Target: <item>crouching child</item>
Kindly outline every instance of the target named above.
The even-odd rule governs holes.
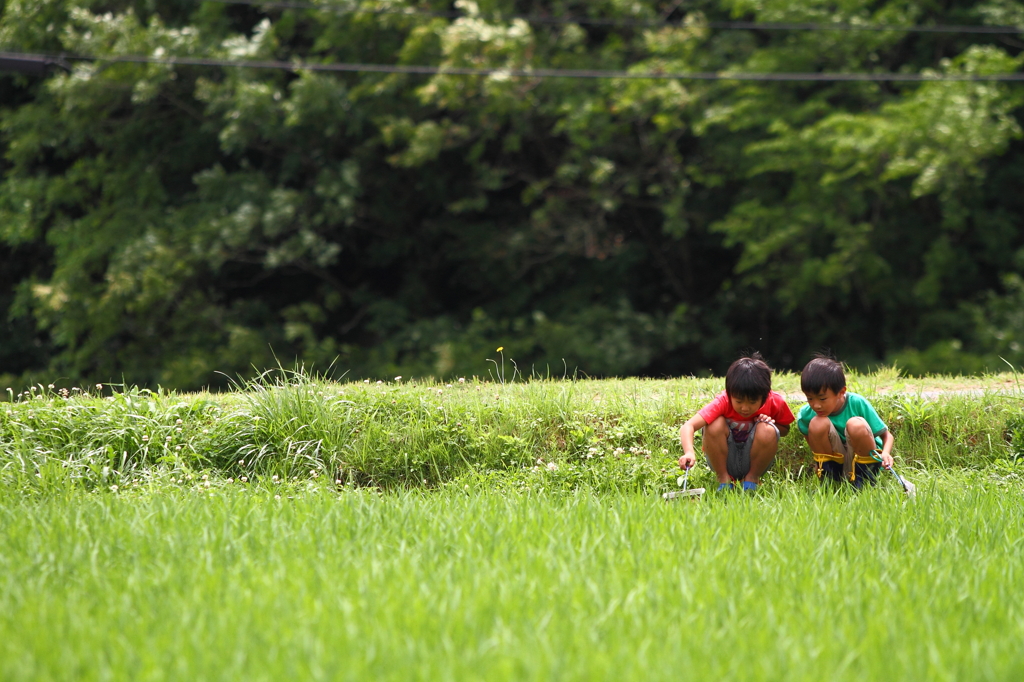
[[[683,469],[688,469],[695,464],[694,433],[703,428],[702,449],[719,482],[719,490],[734,488],[734,482],[741,482],[743,490],[755,490],[762,475],[771,467],[777,452],[780,438],[788,433],[794,417],[783,396],[771,389],[771,370],[759,353],[733,361],[726,374],[725,391],[681,426],[680,441],[683,451],[678,464]]]
[[[837,481],[849,481],[858,489],[866,482],[875,483],[879,465],[891,469],[893,461],[891,454],[894,438],[869,401],[858,394],[848,392],[843,367],[836,359],[820,354],[807,363],[801,374],[801,388],[808,402],[799,412],[796,426],[805,437],[814,457],[819,478],[825,477]]]

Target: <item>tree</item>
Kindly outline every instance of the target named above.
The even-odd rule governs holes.
[[[981,358],[997,314],[965,312],[997,309],[1024,260],[1013,187],[1020,170],[1019,86],[980,81],[911,84],[523,78],[508,73],[533,68],[659,71],[866,71],[981,75],[1018,70],[1019,57],[991,36],[890,31],[741,31],[712,28],[728,21],[906,24],[1005,22],[1018,5],[1004,2],[941,8],[924,3],[710,2],[460,2],[367,2],[338,9],[202,3],[9,2],[0,17],[0,50],[96,56],[44,77],[2,76],[0,115],[0,244],[19,260],[0,272],[9,330],[0,354],[6,373],[196,388],[293,359],[355,376],[480,374],[498,344],[527,371],[641,375],[721,371],[742,347],[758,347],[781,366],[798,367],[812,350],[829,345],[851,362],[880,362],[939,339],[968,338]],[[498,69],[488,77],[167,64],[170,57],[319,64],[364,63]],[[137,54],[158,63],[117,61]],[[576,16],[574,24],[537,19]]]

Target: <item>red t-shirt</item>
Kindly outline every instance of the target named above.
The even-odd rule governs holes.
[[[758,411],[749,417],[744,417],[734,410],[727,393],[723,392],[713,401],[697,413],[709,424],[720,416],[724,416],[730,424],[746,422],[752,422],[759,415],[766,415],[770,417],[779,425],[785,426],[793,423],[795,418],[791,410],[781,394],[774,391],[770,391],[764,403]]]

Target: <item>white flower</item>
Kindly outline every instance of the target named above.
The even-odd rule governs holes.
[[[557,470],[558,466],[555,462],[549,462],[547,465],[548,470],[553,471]]]
[[[400,375],[398,376],[396,376],[394,380],[396,381],[400,381],[402,380],[402,376]]]
[[[240,481],[244,483],[249,481],[247,476],[242,476],[240,479]]]
[[[460,377],[458,380],[459,383],[465,383],[465,381],[466,381],[464,377]]]

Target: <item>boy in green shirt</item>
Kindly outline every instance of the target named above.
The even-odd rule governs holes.
[[[879,466],[878,461],[887,469],[892,467],[893,460],[891,453],[894,443],[894,438],[869,402],[861,396],[847,391],[845,376],[841,363],[833,358],[818,354],[804,368],[801,374],[801,388],[809,403],[801,409],[797,418],[797,427],[805,436],[817,464],[818,477],[825,475],[835,480],[848,480],[859,489],[866,482],[874,483]]]

